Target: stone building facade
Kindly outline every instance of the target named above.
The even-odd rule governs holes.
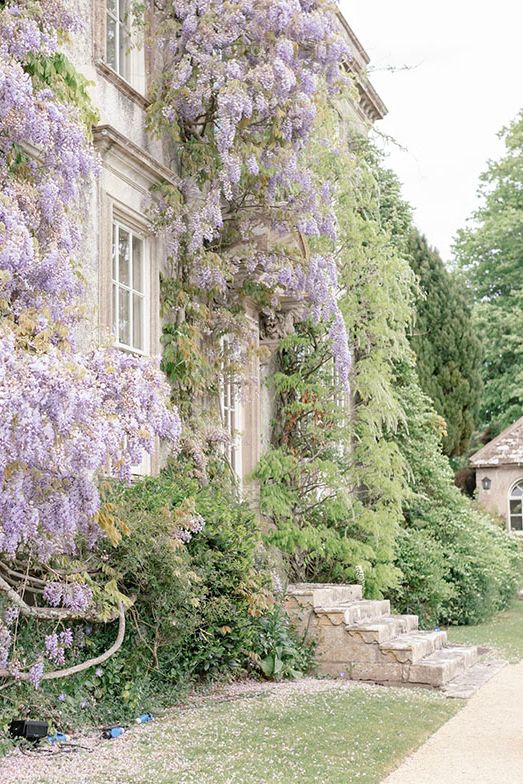
[[[476,468],[476,482],[479,501],[488,511],[503,518],[506,522],[508,531],[523,536],[523,416],[471,457],[471,464]]]
[[[147,133],[146,122],[149,89],[161,64],[147,47],[129,44],[136,41],[138,26],[133,29],[131,0],[76,0],[84,25],[82,32],[74,36],[68,54],[75,65],[92,83],[91,99],[99,114],[99,121],[94,130],[94,144],[100,156],[102,171],[96,183],[85,195],[85,221],[83,261],[88,280],[89,327],[81,337],[85,348],[98,344],[115,343],[120,349],[146,356],[158,355],[161,349],[160,274],[166,262],[166,251],[162,239],[149,233],[147,215],[153,187],[173,178],[175,155],[168,145]],[[221,397],[222,419],[231,439],[229,460],[241,482],[256,466],[270,436],[271,402],[264,380],[270,370],[270,362],[253,359],[249,374],[249,387],[240,397],[234,387],[224,382]],[[365,133],[387,110],[364,72],[370,59],[341,13],[338,18],[353,55],[347,67],[355,82],[354,101],[346,110],[347,122],[358,132]],[[252,327],[254,347],[272,348],[292,318],[294,303],[282,303],[282,311],[273,323],[260,322],[260,315],[253,305],[246,303],[246,314]],[[156,473],[160,460],[157,456],[136,467],[136,474]]]

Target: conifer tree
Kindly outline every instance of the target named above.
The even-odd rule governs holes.
[[[416,230],[412,230],[409,240],[409,257],[412,268],[418,278],[421,291],[416,307],[416,318],[411,339],[411,345],[417,357],[417,368],[420,384],[423,390],[432,400],[438,414],[445,419],[447,433],[443,441],[444,451],[450,456],[458,456],[465,451],[475,426],[481,389],[480,365],[481,351],[472,320],[471,310],[459,279],[447,270],[437,250],[430,247],[426,239]]]

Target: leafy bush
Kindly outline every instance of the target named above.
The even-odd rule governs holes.
[[[154,478],[147,478],[129,487],[109,483],[104,489],[105,511],[114,525],[112,536],[114,543],[121,537],[118,531],[127,530],[115,548],[108,539],[98,553],[98,565],[133,602],[127,614],[127,632],[122,650],[95,671],[91,670],[68,679],[44,683],[37,693],[20,684],[2,692],[0,719],[5,725],[21,705],[31,707],[35,715],[46,716],[62,729],[84,723],[105,723],[130,720],[140,712],[171,704],[193,683],[204,679],[229,678],[245,674],[281,678],[305,671],[310,665],[310,650],[296,639],[281,608],[275,606],[269,589],[270,577],[264,561],[256,517],[247,504],[239,502],[228,469],[216,463],[205,487],[193,475],[191,463],[180,458]],[[93,629],[79,623],[75,632],[81,636],[86,658],[97,655],[109,646],[116,636],[115,624]],[[30,650],[37,630],[29,625],[17,644]],[[272,672],[267,663],[269,656],[275,656]]]
[[[440,620],[444,603],[450,599],[454,592],[452,587],[447,581],[449,569],[445,559],[445,552],[441,544],[436,541],[427,530],[408,528],[399,532],[397,542],[397,564],[402,573],[400,584],[390,595],[393,605],[404,613],[418,615],[422,626],[426,628],[435,625]]]
[[[266,677],[278,680],[285,678],[293,678],[300,677],[311,669],[314,652],[314,646],[310,644],[304,644],[297,636],[289,624],[289,620],[280,605],[275,605],[273,609],[260,619],[258,626],[257,652],[260,658],[260,667]]]
[[[449,461],[441,452],[440,441],[443,423],[433,410],[430,403],[415,383],[406,384],[402,390],[406,410],[409,414],[408,427],[402,434],[401,449],[410,467],[410,493],[404,503],[406,528],[399,540],[397,564],[405,576],[401,588],[393,596],[399,610],[419,613],[426,623],[477,624],[507,606],[517,587],[521,560],[519,544],[483,512],[477,510],[468,498],[464,497],[455,485]]]

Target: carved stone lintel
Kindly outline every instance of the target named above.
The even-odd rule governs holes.
[[[280,302],[277,309],[267,309],[260,312],[259,324],[260,326],[260,340],[266,344],[276,342],[280,339],[294,333],[295,323],[302,320],[304,316],[305,302],[294,300],[285,300]]]

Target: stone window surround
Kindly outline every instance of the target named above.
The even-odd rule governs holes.
[[[152,356],[159,355],[161,350],[160,340],[161,332],[159,276],[164,263],[165,253],[162,242],[150,234],[147,217],[145,213],[147,202],[151,197],[151,188],[165,181],[173,182],[172,172],[157,161],[144,150],[136,145],[111,126],[105,125],[94,128],[93,140],[102,162],[102,172],[98,180],[98,220],[99,224],[98,241],[99,275],[98,300],[99,304],[98,319],[99,340],[102,344],[110,341],[112,333],[112,225],[114,219],[128,226],[143,238],[147,246],[149,289],[149,313],[147,330],[149,338],[145,353]],[[160,444],[147,466],[135,472],[138,476],[146,473],[157,474],[160,468]]]
[[[243,384],[241,404],[242,410],[242,442],[241,449],[242,471],[244,479],[242,489],[244,499],[256,500],[258,491],[257,486],[251,477],[260,460],[262,439],[262,383],[260,353],[259,316],[259,308],[250,298],[246,298],[243,302],[244,313],[248,323],[252,341],[252,352],[250,356],[248,369]]]
[[[225,453],[231,468],[236,477],[241,492],[244,478],[243,453],[244,421],[243,411],[242,386],[234,377],[222,371],[219,386],[220,413],[223,427],[229,437],[230,441],[225,448]],[[227,354],[229,341],[225,335],[221,340],[223,355]]]
[[[135,70],[140,74],[136,84],[128,81],[115,71],[106,61],[106,0],[94,0],[93,5],[93,57],[96,69],[103,77],[136,104],[145,109],[149,104],[146,95],[148,84],[148,76],[151,70],[151,56],[149,51],[146,47],[132,50],[131,55],[134,61],[133,65]]]

